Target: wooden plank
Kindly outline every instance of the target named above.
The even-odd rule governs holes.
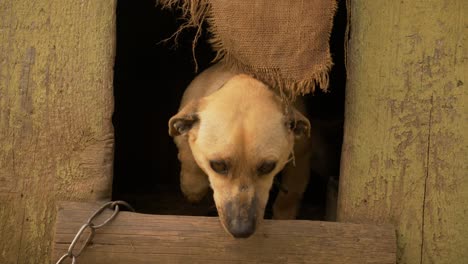
[[[113,106],[113,93],[112,88],[115,28],[115,1],[27,0],[0,0],[0,238],[0,263],[49,263],[51,259],[52,239],[56,212],[55,199],[90,200],[103,199],[110,196],[112,169],[113,132],[111,121]]]
[[[467,39],[468,31],[466,16],[468,5],[467,0],[431,0],[427,1],[350,1],[350,32],[347,56],[348,80],[346,94],[345,132],[342,157],[338,216],[339,220],[360,223],[389,223],[397,225],[398,263],[468,263],[468,224],[468,190],[467,163],[468,122],[466,106],[468,102],[466,85],[468,81]]]
[[[126,212],[121,212],[111,224],[99,230],[92,243],[79,258],[79,263],[117,263],[226,263],[344,263],[348,264],[379,263],[395,263],[396,251],[395,233],[393,226],[382,226],[327,222],[303,221],[280,221],[266,220],[252,237],[246,240],[231,238],[223,229],[217,217],[172,216],[164,215],[149,215]],[[78,230],[99,205],[87,203],[65,202],[60,204],[55,231],[54,256],[56,260],[66,252],[71,241]],[[105,214],[110,215],[112,211],[108,210]]]

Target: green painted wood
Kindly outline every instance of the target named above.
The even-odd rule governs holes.
[[[113,145],[113,132],[111,121],[113,106],[112,86],[115,40],[115,1],[23,0],[0,1],[0,238],[0,263],[50,263],[53,232],[56,214],[56,200],[98,200],[110,197]]]
[[[350,33],[347,54],[348,81],[346,93],[345,133],[342,158],[338,220],[362,223],[390,223],[397,225],[398,263],[468,263],[468,176],[468,97],[467,93],[468,73],[468,24],[467,20],[468,0],[430,0],[426,1],[350,1]]]

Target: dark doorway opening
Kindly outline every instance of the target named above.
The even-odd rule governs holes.
[[[164,10],[156,6],[154,0],[133,1],[129,0],[119,0],[117,7],[117,46],[115,63],[114,82],[115,110],[113,120],[115,131],[115,149],[113,191],[113,199],[123,199],[132,204],[139,212],[163,214],[196,215],[216,215],[214,204],[210,197],[196,205],[189,204],[184,198],[179,187],[179,165],[176,148],[168,133],[167,123],[170,117],[176,113],[184,90],[195,76],[192,52],[192,41],[196,30],[186,30],[181,33],[176,48],[172,40],[162,45],[161,41],[171,36],[181,24],[178,11]],[[335,64],[330,75],[330,93],[323,93],[319,91],[314,95],[307,96],[309,111],[313,121],[322,126],[329,160],[327,164],[330,170],[323,176],[314,171],[304,199],[303,207],[299,216],[304,219],[324,219],[326,214],[327,186],[330,179],[336,182],[339,172],[339,163],[341,147],[344,104],[344,90],[346,78],[344,64],[344,35],[346,24],[346,10],[344,1],[340,1],[340,5],[336,16],[334,29],[332,33],[331,48]],[[195,52],[200,71],[208,67],[215,54],[206,41],[208,36],[205,32],[198,42]],[[277,191],[274,186],[272,193],[273,198]],[[266,213],[267,217],[271,215],[270,207]]]

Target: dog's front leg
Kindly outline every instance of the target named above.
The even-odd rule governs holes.
[[[185,138],[181,137],[174,139],[178,147],[179,151],[178,157],[181,163],[180,182],[181,189],[183,193],[188,200],[193,203],[199,202],[206,194],[209,189],[209,183],[207,175],[202,171],[196,163],[194,159],[190,148]]]
[[[283,172],[281,184],[285,191],[280,190],[273,206],[273,219],[295,219],[299,210],[303,195],[306,189],[310,175],[310,159],[311,153],[308,151],[299,151],[300,155],[296,156],[295,162],[295,166],[290,163],[286,166]]]

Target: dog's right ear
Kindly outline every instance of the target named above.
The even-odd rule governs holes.
[[[311,128],[310,121],[301,113],[296,109],[293,106],[289,111],[288,119],[287,124],[288,128],[293,132],[296,138],[300,138],[301,136],[305,136],[310,137],[310,132]]]
[[[170,119],[168,124],[169,128],[169,135],[173,137],[176,136],[186,134],[193,126],[198,120],[198,116],[196,112],[197,108],[197,102],[191,101],[174,116]]]

